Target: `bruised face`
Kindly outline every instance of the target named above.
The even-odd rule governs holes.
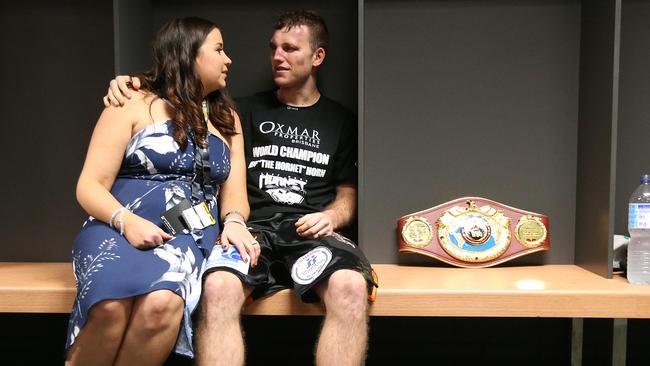
[[[310,43],[310,30],[307,26],[302,25],[289,28],[281,29],[275,31],[270,41],[270,57],[274,82],[278,87],[282,88],[298,86],[304,83],[309,78],[312,73],[313,68],[318,66],[322,63],[324,56],[324,50],[321,48],[314,50]]]
[[[195,69],[203,85],[205,95],[206,95],[216,90],[225,88],[228,69],[228,67],[232,62],[230,58],[225,54],[223,40],[220,30],[216,28],[209,33],[204,42],[199,49],[196,58]]]

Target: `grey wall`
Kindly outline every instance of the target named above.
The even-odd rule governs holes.
[[[0,193],[3,198],[0,213],[0,231],[3,239],[0,248],[0,261],[69,261],[72,241],[82,222],[84,216],[75,199],[75,187],[92,129],[102,109],[101,97],[105,92],[105,85],[113,73],[112,3],[105,1],[57,1],[1,2],[0,7],[0,23],[3,27],[0,33],[0,43],[3,48],[0,60],[0,100],[3,117],[0,144],[2,151],[2,178],[0,182]]]
[[[482,196],[516,207],[549,215],[552,251],[521,258],[524,262],[573,263],[574,243],[580,29],[580,1],[513,0],[509,1],[367,1],[365,9],[365,90],[364,147],[362,165],[364,179],[360,226],[361,241],[372,262],[406,262],[437,263],[431,260],[398,255],[396,251],[396,221],[400,216],[428,208],[462,196]]]

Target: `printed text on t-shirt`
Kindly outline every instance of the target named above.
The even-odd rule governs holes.
[[[253,147],[253,157],[256,158],[266,156],[277,156],[295,159],[298,160],[326,165],[329,163],[330,155],[316,152],[304,149],[284,146],[270,145]]]
[[[274,133],[273,135],[281,138],[290,139],[292,143],[299,144],[315,148],[319,148],[320,142],[319,132],[316,130],[311,130],[306,128],[298,129],[300,128],[270,121],[264,121],[259,126],[259,131],[264,134]]]

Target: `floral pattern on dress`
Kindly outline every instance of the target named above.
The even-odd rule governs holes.
[[[125,157],[135,156],[141,165],[146,169],[149,174],[156,174],[158,171],[152,161],[147,155],[145,149],[153,151],[160,155],[164,155],[177,152],[179,148],[177,144],[169,133],[168,123],[156,123],[146,127],[133,136],[126,148]]]
[[[197,305],[201,290],[201,276],[205,262],[204,258],[200,266],[195,265],[196,259],[193,253],[189,248],[184,252],[179,248],[167,243],[154,249],[154,254],[166,261],[169,265],[168,270],[159,278],[152,282],[151,287],[161,282],[172,282],[177,283],[183,297],[189,305]]]
[[[92,276],[103,268],[106,261],[115,261],[121,257],[114,252],[117,247],[116,239],[112,237],[103,241],[98,247],[99,253],[93,256],[89,254],[82,257],[78,254],[73,254],[73,259],[72,264],[73,268],[73,272],[77,286],[77,291],[75,305],[72,311],[72,318],[81,311],[79,300],[83,300],[90,289],[93,282]],[[71,325],[73,329],[70,335],[70,343],[73,343],[80,330],[77,323]]]
[[[104,265],[104,261],[112,261],[120,258],[120,256],[114,253],[117,245],[115,238],[110,238],[103,241],[99,246],[99,252],[96,256],[87,255],[82,258],[78,255],[73,256],[73,270],[76,282],[78,287],[77,291],[77,295],[81,300],[85,297],[93,281],[91,278],[93,274],[98,272]]]

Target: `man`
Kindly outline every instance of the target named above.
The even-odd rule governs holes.
[[[322,300],[327,310],[316,350],[316,364],[321,365],[363,365],[367,344],[367,320],[368,296],[376,286],[368,261],[354,243],[336,232],[353,221],[356,207],[356,125],[353,116],[336,103],[320,94],[316,83],[318,69],[325,59],[328,42],[328,31],[322,18],[313,12],[295,11],[286,13],[279,18],[270,42],[270,56],[274,81],[278,90],[237,100],[244,133],[249,201],[251,205],[251,217],[247,224],[261,245],[261,251],[255,267],[228,265],[216,258],[211,258],[210,272],[205,278],[197,336],[197,360],[199,365],[240,365],[244,363],[244,346],[240,322],[241,309],[248,296],[256,298],[290,286],[306,302]],[[120,96],[114,81],[111,89],[118,98],[108,95],[115,103]],[[125,79],[121,79],[122,89],[127,93]],[[222,253],[215,250],[217,258]]]

